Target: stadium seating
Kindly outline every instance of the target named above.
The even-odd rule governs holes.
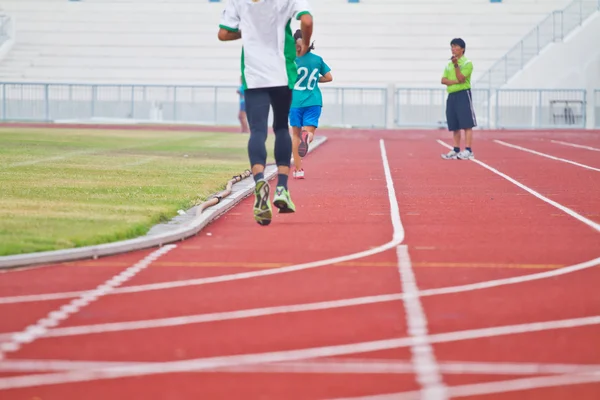
[[[216,39],[217,26],[224,3],[205,0],[86,0],[78,1],[56,0],[2,0],[3,9],[16,18],[17,40],[15,46],[0,64],[0,76],[3,81],[82,82],[195,84],[238,83],[240,42],[222,43]],[[367,0],[352,4],[345,0],[314,0],[316,53],[322,55],[333,69],[336,84],[351,85],[382,85],[393,83],[403,86],[439,87],[439,79],[449,56],[449,41],[454,37],[463,37],[467,44],[467,55],[475,64],[474,79],[483,72],[548,13],[567,4],[568,0],[510,0],[495,4],[485,0]]]

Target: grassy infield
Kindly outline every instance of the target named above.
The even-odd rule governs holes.
[[[177,209],[186,209],[200,202],[210,195],[223,189],[230,178],[248,168],[246,145],[248,135],[223,133],[91,130],[79,130],[0,128],[0,256],[14,254],[69,248],[115,241],[144,235],[153,224],[175,217]],[[272,160],[272,135],[269,135],[269,156]]]

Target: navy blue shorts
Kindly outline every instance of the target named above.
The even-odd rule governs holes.
[[[289,113],[290,125],[293,127],[303,127],[312,126],[316,128],[319,126],[319,119],[321,114],[322,106],[306,106],[308,107],[291,108]]]
[[[457,92],[451,93],[448,96],[446,106],[446,116],[448,128],[449,131],[456,131],[466,129],[470,129],[477,126],[475,112],[472,99],[471,90],[468,89]]]

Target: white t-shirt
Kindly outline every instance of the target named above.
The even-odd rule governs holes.
[[[284,86],[293,87],[297,77],[297,72],[295,62],[296,54],[295,43],[291,29],[291,18],[299,19],[302,15],[310,13],[308,0],[228,0],[220,22],[220,28],[235,32],[241,30],[243,43],[241,69],[244,89]]]

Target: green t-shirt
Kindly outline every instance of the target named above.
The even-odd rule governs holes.
[[[291,107],[296,108],[314,106],[322,106],[322,95],[318,83],[320,77],[330,72],[330,68],[320,56],[310,52],[301,57],[296,58],[296,62],[298,75],[296,82],[294,86],[292,103]]]
[[[459,66],[460,71],[465,77],[465,82],[447,86],[447,92],[452,93],[464,90],[470,89],[471,85],[470,81],[473,68],[473,63],[464,56],[462,56],[457,62]],[[444,71],[443,77],[444,77],[450,80],[458,80],[456,74],[455,68],[452,62],[450,61]]]

